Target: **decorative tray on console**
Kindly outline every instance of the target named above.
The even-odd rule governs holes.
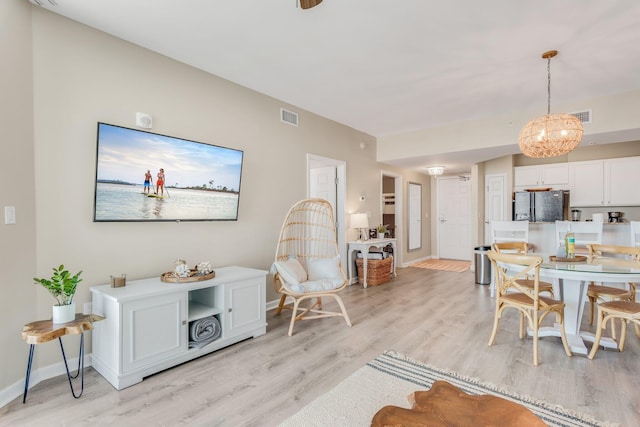
[[[575,263],[584,262],[587,260],[587,256],[576,255],[574,258],[565,258],[561,257],[551,256],[549,258],[551,262]]]
[[[191,269],[188,277],[178,277],[175,272],[166,272],[161,275],[161,282],[180,283],[185,283],[202,281],[211,279],[215,277],[215,271],[205,274],[199,274],[197,269]]]

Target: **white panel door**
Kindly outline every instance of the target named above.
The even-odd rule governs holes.
[[[491,174],[485,176],[485,207],[484,230],[484,242],[488,244],[492,242],[490,222],[492,221],[503,221],[507,220],[507,202],[505,188],[506,174]]]
[[[333,208],[334,219],[336,218],[337,190],[336,182],[337,172],[336,167],[332,166],[316,168],[310,169],[310,197],[324,199],[330,202]]]
[[[462,179],[456,178],[439,178],[437,187],[438,201],[438,257],[447,259],[471,260],[471,184],[469,179]]]

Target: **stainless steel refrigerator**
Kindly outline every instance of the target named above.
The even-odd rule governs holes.
[[[557,220],[569,220],[569,191],[557,190],[553,191],[534,191],[530,192],[526,191],[518,192],[514,192],[513,220],[517,221],[544,222],[554,222]]]

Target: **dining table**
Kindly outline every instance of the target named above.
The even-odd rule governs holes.
[[[564,320],[565,334],[572,353],[586,355],[588,351],[585,342],[593,342],[595,337],[593,333],[580,330],[585,304],[587,300],[587,289],[591,282],[613,283],[623,287],[627,283],[635,283],[640,282],[640,263],[613,258],[593,258],[586,255],[578,255],[577,259],[571,260],[563,259],[559,260],[555,257],[548,254],[532,254],[541,256],[544,260],[540,266],[540,276],[542,280],[551,281],[558,290],[556,297],[565,303]],[[552,326],[547,326],[539,328],[539,337],[554,336],[560,337],[560,325],[556,323]],[[617,348],[617,344],[610,338],[604,336],[599,344],[606,348]]]

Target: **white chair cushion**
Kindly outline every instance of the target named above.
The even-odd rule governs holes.
[[[325,279],[305,281],[298,284],[285,283],[285,287],[291,291],[297,293],[301,293],[327,291],[332,290],[338,288],[343,284],[344,280],[341,278],[335,278],[333,279]]]
[[[291,285],[297,285],[307,280],[307,274],[302,266],[298,260],[294,258],[292,258],[282,261],[276,261],[274,265],[277,271],[283,279],[286,282]]]
[[[342,284],[343,277],[339,265],[339,256],[331,258],[315,259],[310,259],[307,261],[308,273],[308,279],[311,281],[316,281],[324,279],[339,280]]]

